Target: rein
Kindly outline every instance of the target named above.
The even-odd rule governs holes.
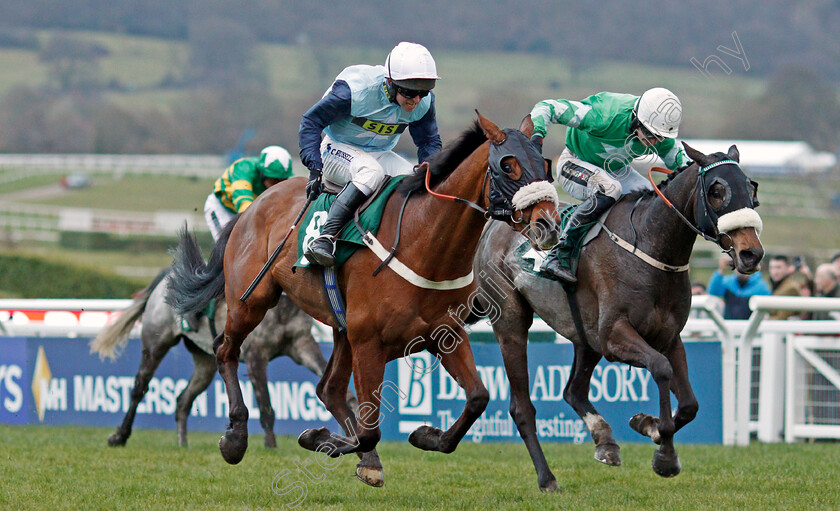
[[[421,166],[425,166],[426,168],[425,186],[428,193],[433,196],[441,199],[448,200],[465,204],[483,214],[488,219],[490,214],[488,210],[466,199],[450,195],[437,193],[431,190],[430,183],[431,171],[428,162],[424,162]],[[489,175],[489,166],[483,179],[481,191],[483,196],[486,182]]]
[[[674,206],[672,202],[668,200],[653,181],[652,176],[653,171],[669,174],[673,174],[674,171],[661,167],[651,167],[648,172],[648,178],[655,192],[665,203],[670,209],[674,211],[680,219],[685,224],[693,231],[708,241],[715,242],[724,252],[729,254],[733,251],[734,247],[731,242],[729,250],[723,249],[720,243],[722,236],[728,236],[728,234],[718,232],[716,237],[710,236],[700,230],[690,221]],[[701,167],[698,171],[702,179],[705,175],[706,171],[721,164],[730,163],[729,159],[723,161],[714,163],[705,167]]]

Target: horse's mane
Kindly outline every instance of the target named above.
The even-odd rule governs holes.
[[[479,123],[475,121],[471,127],[461,134],[459,138],[453,142],[446,145],[441,151],[430,157],[429,161],[431,173],[430,186],[434,186],[443,181],[471,154],[487,140]],[[406,178],[399,184],[397,191],[404,195],[411,193],[426,193],[425,182],[425,171],[421,171],[417,168],[414,173]]]
[[[651,197],[655,197],[655,191],[651,190],[640,190],[638,191],[632,192],[622,197],[621,199],[629,202],[634,201],[640,198]],[[668,174],[666,178],[657,184],[657,185],[660,190],[664,190],[670,182],[671,183],[677,176],[690,169],[696,169],[697,163],[695,162],[681,171]],[[712,156],[721,158],[720,160],[727,158],[726,154],[720,153],[714,153]]]

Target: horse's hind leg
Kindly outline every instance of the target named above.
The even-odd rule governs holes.
[[[195,346],[191,346],[191,341],[185,341],[189,351],[192,353],[194,365],[193,373],[186,388],[181,392],[177,398],[176,419],[179,447],[188,447],[187,434],[187,421],[196,397],[202,393],[210,384],[215,374],[216,367],[215,358],[205,353]]]
[[[124,446],[131,434],[133,422],[135,417],[137,408],[148,390],[149,383],[161,361],[168,352],[180,339],[176,336],[168,336],[159,335],[159,332],[153,332],[149,329],[143,329],[141,333],[142,341],[142,354],[140,364],[133,388],[130,395],[131,399],[129,407],[122,423],[113,434],[109,436],[108,441],[109,446]]]
[[[645,417],[655,420],[639,420],[639,415],[634,416],[630,422],[631,427],[639,433],[649,437],[661,446],[654,454],[652,467],[657,474],[664,477],[672,477],[679,474],[681,467],[673,442],[675,427],[674,420],[671,415],[670,386],[673,375],[673,370],[667,358],[647,344],[634,328],[624,321],[620,321],[615,324],[607,342],[609,350],[622,361],[635,366],[647,368],[657,385],[659,393],[660,416],[658,422],[650,416]]]
[[[247,431],[248,411],[243,399],[237,374],[241,344],[247,336],[259,323],[265,315],[266,308],[253,304],[246,307],[235,298],[228,302],[228,310],[225,331],[214,340],[214,348],[219,373],[224,381],[229,404],[229,425],[219,442],[220,451],[225,461],[231,464],[239,464],[247,449]]]
[[[494,332],[500,346],[511,391],[510,415],[513,419],[530,455],[538,477],[538,484],[541,491],[547,492],[560,491],[556,479],[549,467],[538,439],[535,417],[536,411],[530,397],[530,387],[527,354],[527,333],[534,313],[530,311],[511,322],[503,318],[494,325]]]
[[[267,373],[268,356],[262,348],[262,346],[256,346],[252,345],[247,353],[246,365],[247,365],[249,377],[253,385],[254,392],[260,413],[260,423],[265,433],[264,445],[268,448],[276,448],[276,440],[273,428],[275,421],[275,412],[271,405],[268,388]]]
[[[489,394],[482,382],[477,372],[472,352],[469,345],[467,335],[462,329],[457,329],[458,343],[451,352],[435,349],[429,351],[435,354],[439,354],[441,362],[446,370],[466,392],[466,402],[464,410],[461,415],[447,431],[443,432],[439,429],[429,426],[421,426],[409,435],[409,443],[421,449],[450,453],[454,451],[461,440],[475,421],[485,411],[489,398]]]
[[[608,465],[617,466],[621,465],[620,449],[613,436],[610,426],[597,411],[589,399],[590,381],[593,372],[601,357],[599,353],[585,345],[575,345],[574,352],[574,362],[569,380],[564,391],[564,399],[572,407],[585,423],[596,446],[594,457],[599,461]]]

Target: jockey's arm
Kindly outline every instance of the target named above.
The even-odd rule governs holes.
[[[431,105],[427,113],[420,119],[409,124],[409,131],[414,142],[418,149],[417,154],[419,164],[427,161],[430,156],[440,151],[442,144],[438,129],[436,122],[435,107],[435,97],[433,93],[431,95]]]
[[[591,106],[581,102],[562,99],[556,100],[544,100],[539,102],[535,105],[530,113],[532,121],[534,125],[534,135],[545,138],[547,131],[548,124],[562,124],[569,127],[588,131],[591,127],[591,118],[596,116],[589,113],[593,111]]]
[[[320,170],[323,166],[320,153],[321,133],[326,127],[350,114],[351,108],[351,92],[347,83],[343,80],[337,80],[319,102],[314,105],[303,115],[299,129],[299,141],[301,162],[310,170],[315,169]]]
[[[680,170],[692,162],[683,149],[681,145],[677,143],[675,139],[666,138],[654,146],[654,150],[662,159],[666,167],[671,170]]]

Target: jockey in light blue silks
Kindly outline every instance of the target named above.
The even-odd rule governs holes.
[[[392,151],[402,133],[407,129],[418,149],[418,160],[422,163],[442,147],[435,117],[434,96],[431,92],[438,78],[435,62],[428,50],[420,44],[401,42],[389,53],[384,66],[357,65],[348,67],[341,72],[319,102],[303,115],[299,131],[301,161],[311,171],[307,190],[308,198],[313,200],[320,194],[322,178],[343,187],[331,206],[320,236],[314,240],[304,252],[307,259],[323,266],[334,266],[335,238],[357,209],[389,176],[410,174],[415,166]]]
[[[556,167],[561,187],[574,198],[583,201],[569,220],[559,242],[552,250],[541,267],[542,272],[563,282],[573,284],[577,282],[570,255],[580,231],[574,228],[594,222],[623,195],[636,191],[652,189],[650,183],[629,165],[637,157],[652,153],[660,156],[669,169],[676,170],[686,166],[691,162],[676,140],[682,117],[682,108],[679,100],[669,89],[653,88],[639,96],[608,92],[601,92],[579,101],[561,100],[546,100],[538,102],[530,113],[534,126],[532,142],[540,149],[550,123],[567,125],[566,147],[558,159]]]

